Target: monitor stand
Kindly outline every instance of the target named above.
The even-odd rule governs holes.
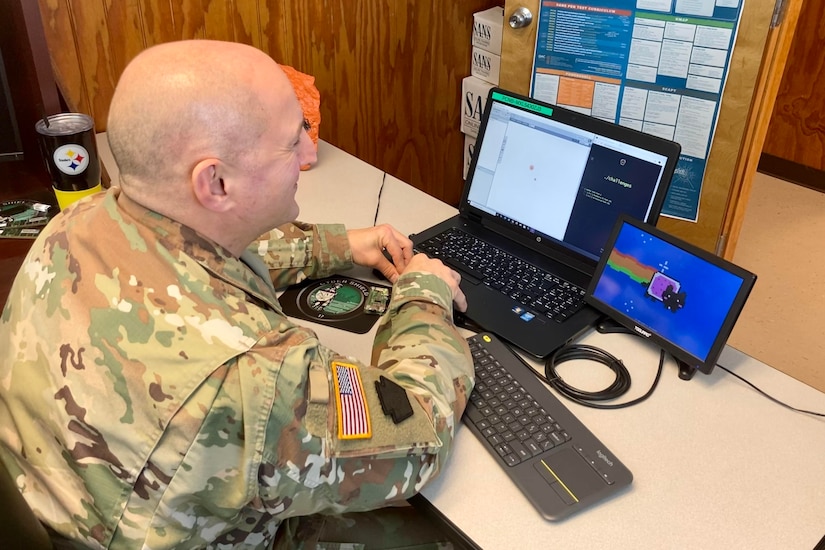
[[[596,324],[596,330],[603,334],[618,333],[622,333],[640,336],[639,334],[618,323],[608,317],[604,317]],[[677,363],[678,369],[678,375],[681,380],[691,380],[698,369],[680,360],[674,358]]]
[[[698,369],[683,361],[676,359],[679,371],[678,374],[679,378],[683,380],[691,380],[695,374]]]

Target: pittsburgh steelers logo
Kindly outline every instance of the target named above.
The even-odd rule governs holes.
[[[83,146],[76,144],[67,144],[59,147],[55,150],[53,157],[55,166],[62,172],[69,175],[75,175],[83,173],[89,165],[89,156],[88,152]]]

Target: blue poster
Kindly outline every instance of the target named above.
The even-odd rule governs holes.
[[[541,1],[531,89],[532,97],[681,143],[682,153],[662,211],[663,215],[691,221],[697,221],[704,174],[742,7],[740,0],[585,0],[575,3]]]

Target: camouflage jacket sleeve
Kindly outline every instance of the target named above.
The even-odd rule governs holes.
[[[262,504],[269,511],[284,517],[311,513],[368,510],[412,496],[438,474],[451,449],[454,433],[473,386],[472,365],[466,342],[451,323],[451,293],[445,283],[429,273],[405,273],[395,285],[389,311],[382,317],[374,348],[372,366],[339,355],[321,345],[313,336],[288,348],[276,387],[276,395],[296,397],[275,401],[260,474]],[[397,384],[411,406],[412,416],[397,423],[382,411],[382,400],[375,385],[383,377]],[[263,347],[253,350],[249,358],[274,351]],[[351,396],[360,392],[363,407],[353,404]]]
[[[275,288],[282,288],[302,281],[308,278],[322,278],[353,267],[351,253],[345,227],[339,224],[326,224],[312,225],[300,222],[295,222],[280,226],[263,235],[248,249],[258,255],[269,270]]]

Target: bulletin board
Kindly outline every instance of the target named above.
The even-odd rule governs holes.
[[[707,157],[702,187],[698,202],[698,215],[695,221],[665,217],[659,218],[659,227],[709,251],[720,249],[725,218],[728,213],[737,209],[739,205],[729,201],[745,200],[735,193],[734,184],[741,183],[742,174],[737,173],[740,150],[751,145],[746,140],[755,121],[749,119],[751,105],[754,99],[771,24],[774,2],[767,0],[747,0],[741,7],[733,50],[728,64],[727,81],[723,88],[711,147]],[[535,22],[531,26],[512,30],[506,23],[502,39],[502,61],[500,86],[529,96],[531,88],[538,26]],[[536,20],[540,11],[540,2],[536,0],[515,1],[507,0],[505,4],[505,22],[518,6],[524,6],[532,11]]]

